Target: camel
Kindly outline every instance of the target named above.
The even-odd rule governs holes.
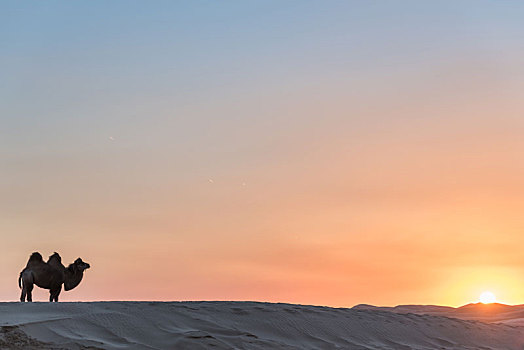
[[[50,290],[50,302],[58,302],[58,297],[62,289],[62,285],[64,285],[64,290],[68,291],[76,287],[81,281],[83,277],[84,271],[91,267],[88,263],[83,262],[81,258],[77,259],[71,264],[67,268],[62,264],[60,255],[56,252],[50,256],[47,262],[44,262],[40,253],[34,252],[30,257],[25,268],[21,272],[19,278],[19,285],[22,290],[20,301],[24,302],[26,298],[28,302],[32,302],[32,293],[34,283],[39,287]]]

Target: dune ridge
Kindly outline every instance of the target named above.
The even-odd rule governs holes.
[[[335,308],[316,306],[251,302],[97,302],[63,303],[0,303],[0,320],[2,327],[1,347],[12,349],[247,349],[392,349],[396,350],[449,349],[522,350],[524,346],[524,327],[509,324],[489,323],[472,320],[462,320],[439,315],[426,315],[414,313],[400,313],[382,310]]]
[[[362,310],[373,310],[388,311],[398,313],[410,313],[440,316],[445,316],[467,320],[474,320],[486,322],[491,322],[504,323],[524,326],[524,305],[509,305],[498,303],[487,304],[479,303],[471,303],[457,308],[444,306],[426,305],[401,305],[393,307],[383,307],[364,304],[360,304],[353,307],[353,309]]]

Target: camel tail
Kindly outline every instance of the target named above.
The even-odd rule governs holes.
[[[18,279],[19,288],[22,289],[22,272],[21,272]]]

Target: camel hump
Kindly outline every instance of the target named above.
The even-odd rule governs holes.
[[[55,252],[49,257],[48,262],[52,260],[53,260],[57,259],[56,260],[61,263],[61,256],[56,252]]]
[[[30,257],[29,260],[29,262],[43,262],[43,260],[42,255],[38,252],[33,252]]]

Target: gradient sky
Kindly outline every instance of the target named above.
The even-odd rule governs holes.
[[[16,280],[30,253],[37,250],[47,256],[58,250],[67,264],[79,256],[93,265],[81,286],[63,295],[62,300],[255,300],[343,306],[365,303],[388,305],[408,303],[459,305],[476,301],[483,290],[491,290],[502,303],[524,303],[524,23],[524,3],[519,1],[472,1],[88,1],[0,1],[0,230],[3,248],[0,258],[0,300],[18,300]],[[46,301],[46,292],[38,290],[35,298]]]

